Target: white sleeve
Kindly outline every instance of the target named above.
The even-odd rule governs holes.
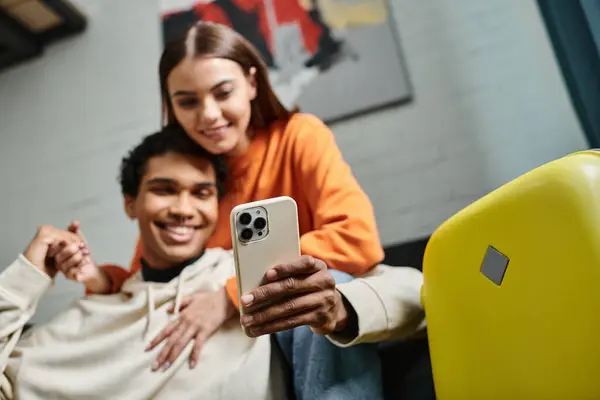
[[[365,342],[378,342],[395,339],[403,339],[414,335],[421,331],[425,328],[425,316],[420,296],[423,279],[422,273],[416,269],[408,267],[392,267],[381,264],[366,276],[337,286],[337,290],[341,293],[352,307],[357,316],[358,330],[356,337],[349,337],[333,334],[328,336],[329,340],[341,347],[346,347]]]
[[[51,285],[52,279],[29,262],[24,256],[20,255],[10,266],[0,273],[0,369],[4,375],[8,360],[20,337],[24,326],[32,317],[39,300]],[[11,398],[12,389],[8,386],[10,381],[4,376],[0,376],[0,399]]]

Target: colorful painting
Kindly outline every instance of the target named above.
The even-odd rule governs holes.
[[[272,82],[276,92],[286,106],[291,108],[297,106],[304,112],[313,113],[325,121],[330,122],[366,112],[378,108],[411,100],[412,93],[407,72],[386,0],[161,0],[164,41],[180,34],[196,21],[203,20],[224,24],[236,30],[252,43],[260,52],[269,69]]]

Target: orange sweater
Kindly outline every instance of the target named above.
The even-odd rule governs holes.
[[[210,247],[232,248],[230,232],[229,215],[233,207],[240,204],[280,196],[290,196],[297,202],[301,251],[324,261],[329,267],[355,275],[362,275],[382,261],[384,254],[381,246],[371,203],[356,181],[335,142],[332,132],[316,117],[305,114],[295,114],[288,123],[275,123],[270,130],[257,132],[246,152],[240,156],[228,158],[229,182],[225,196],[219,202],[219,221],[214,234],[206,245]],[[114,292],[118,290],[126,278],[140,269],[141,247],[139,241],[128,272],[118,267],[106,265],[101,268],[111,277]],[[227,283],[228,296],[238,306],[237,287],[234,276]]]

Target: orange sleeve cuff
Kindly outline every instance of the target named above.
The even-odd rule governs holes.
[[[238,308],[239,310],[238,292],[237,281],[235,276],[234,276],[230,278],[229,278],[226,283],[226,291],[229,298],[237,310]]]
[[[120,289],[125,281],[130,277],[132,273],[119,266],[115,265],[103,265],[98,267],[106,274],[110,281],[110,294],[117,293]],[[86,289],[86,295],[94,294]]]

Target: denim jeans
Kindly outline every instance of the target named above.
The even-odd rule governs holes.
[[[351,399],[379,400],[383,398],[381,363],[377,344],[361,344],[347,348],[340,348],[329,341],[326,337],[314,334],[309,327],[303,326],[294,329],[277,333],[276,338],[282,352],[292,371],[291,376],[295,396],[297,400],[324,400]],[[334,270],[330,270],[337,283],[344,283],[353,279],[350,275]]]

